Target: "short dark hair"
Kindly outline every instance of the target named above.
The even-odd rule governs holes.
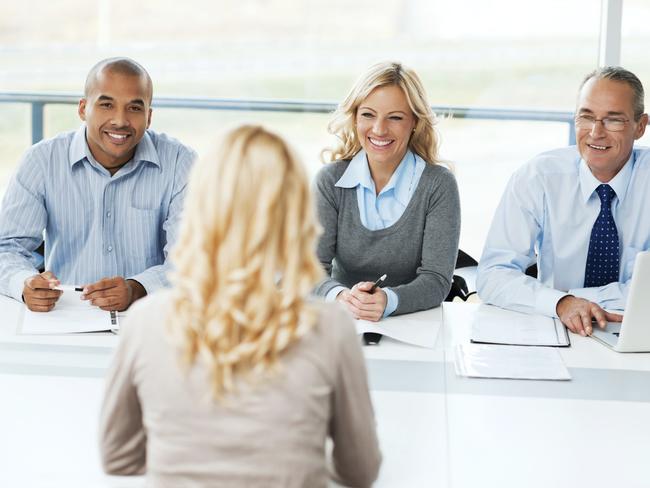
[[[148,90],[148,101],[151,102],[153,93],[153,84],[150,76],[144,67],[132,59],[125,57],[112,57],[100,61],[92,67],[87,76],[84,89],[84,98],[88,96],[99,74],[104,71],[108,71],[129,76],[137,76],[145,79]]]
[[[633,107],[635,120],[638,120],[644,112],[644,89],[642,84],[638,77],[633,73],[619,66],[605,66],[597,69],[585,76],[580,86],[580,91],[588,81],[592,79],[606,79],[614,81],[626,83],[633,89]]]

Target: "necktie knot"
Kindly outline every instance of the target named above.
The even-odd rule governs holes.
[[[595,189],[601,201],[601,204],[609,206],[613,198],[616,194],[614,190],[612,189],[610,185],[606,184],[601,184]]]

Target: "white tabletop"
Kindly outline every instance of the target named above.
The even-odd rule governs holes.
[[[445,303],[443,308],[418,313],[420,317],[443,323],[434,350],[411,346],[384,338],[379,346],[364,347],[384,459],[377,487],[545,487],[606,486],[649,487],[650,465],[647,461],[650,444],[650,354],[622,354],[613,352],[592,339],[571,335],[572,346],[560,352],[574,379],[567,382],[475,379],[456,377],[452,362],[453,345],[469,341],[469,327],[477,304]],[[22,304],[0,297],[0,419],[0,486],[49,487],[119,487],[142,486],[142,479],[107,477],[100,470],[97,447],[97,422],[103,387],[103,377],[119,337],[107,333],[63,336],[26,336],[15,333]]]
[[[449,442],[447,446],[450,486],[457,487],[574,487],[578,486],[601,487],[619,486],[628,488],[650,486],[650,464],[647,460],[650,442],[650,354],[625,354],[614,352],[593,339],[571,334],[571,347],[559,348],[564,361],[572,376],[572,381],[489,380],[457,377],[450,362],[446,362],[446,411]],[[444,307],[444,348],[449,361],[453,345],[469,341],[469,325],[478,305],[446,303]]]

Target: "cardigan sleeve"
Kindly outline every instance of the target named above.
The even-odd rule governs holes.
[[[460,201],[456,180],[450,171],[443,167],[438,166],[438,177],[433,180],[429,199],[422,243],[422,260],[420,265],[416,270],[416,278],[410,282],[402,285],[391,287],[398,296],[399,300],[398,306],[393,315],[403,314],[433,308],[439,306],[449,293],[457,256],[460,231]]]
[[[322,231],[317,247],[317,255],[328,277],[317,284],[315,291],[316,295],[324,297],[334,288],[338,286],[346,286],[331,277],[332,273],[332,264],[337,248],[338,218],[340,198],[340,193],[335,186],[336,176],[334,163],[330,163],[322,168],[317,175],[313,190],[315,195],[317,212]]]

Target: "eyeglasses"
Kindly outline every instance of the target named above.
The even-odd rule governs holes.
[[[597,122],[601,122],[605,130],[615,132],[624,130],[626,125],[630,120],[617,117],[605,117],[601,119],[596,118],[590,115],[579,115],[575,117],[575,126],[580,129],[592,130]]]

